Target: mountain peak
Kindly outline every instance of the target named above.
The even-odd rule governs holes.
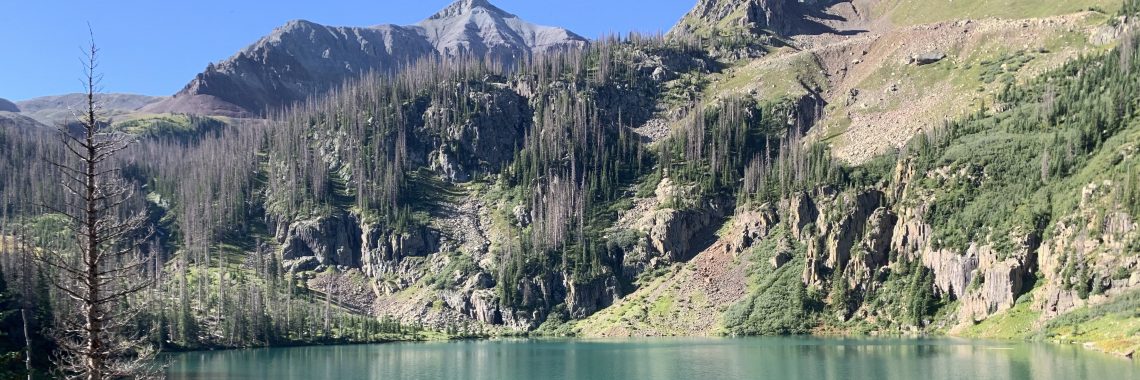
[[[483,10],[491,14],[504,18],[512,18],[516,16],[497,7],[486,0],[458,0],[455,2],[428,18],[428,20],[435,20],[451,18],[458,16],[474,13],[479,10]]]
[[[173,97],[147,107],[145,111],[153,113],[171,112],[209,114],[227,116],[256,115],[267,110],[286,106],[336,87],[347,79],[356,78],[364,73],[394,71],[411,62],[428,57],[470,57],[491,59],[508,64],[530,55],[583,48],[588,44],[587,40],[563,28],[532,24],[491,4],[488,0],[458,0],[434,15],[415,25],[379,25],[368,27],[331,27],[303,20],[290,21],[225,61],[210,65]]]

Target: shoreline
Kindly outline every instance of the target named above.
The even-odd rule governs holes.
[[[757,335],[741,336],[716,335],[712,336],[690,335],[666,336],[646,336],[642,337],[632,336],[559,336],[535,334],[501,335],[483,337],[406,339],[402,340],[397,339],[372,342],[353,342],[322,344],[318,343],[309,343],[248,347],[211,348],[178,350],[161,350],[158,357],[187,354],[250,350],[296,348],[380,345],[400,343],[455,343],[469,341],[499,341],[522,340],[547,341],[654,341],[677,340],[726,340],[767,338],[771,339],[790,338],[828,340],[888,340],[909,342],[926,340],[931,341],[951,341],[1002,344],[1025,344],[1036,343],[1060,346],[1072,347],[1135,363],[1135,350],[1128,352],[1113,352],[1102,349],[1091,342],[1064,341],[1040,339],[1012,339],[969,337],[947,334],[902,334],[858,335],[824,334],[770,336]]]

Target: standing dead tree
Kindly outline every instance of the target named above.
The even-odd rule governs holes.
[[[48,205],[44,207],[66,217],[77,246],[75,250],[45,250],[36,256],[41,269],[50,274],[51,284],[70,299],[77,313],[59,313],[56,335],[60,349],[56,364],[61,374],[71,378],[92,380],[146,377],[153,374],[154,349],[138,336],[134,315],[144,307],[130,305],[132,295],[151,285],[140,273],[147,261],[138,254],[146,218],[143,212],[128,217],[125,206],[132,198],[134,188],[124,180],[113,157],[132,142],[128,136],[110,131],[100,117],[100,107],[96,97],[100,79],[97,62],[98,49],[93,40],[84,60],[86,100],[78,132],[61,128],[61,138],[73,161],[52,163],[63,175],[67,200],[63,206]]]

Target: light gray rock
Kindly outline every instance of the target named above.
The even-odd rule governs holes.
[[[917,54],[911,56],[910,63],[920,66],[936,63],[943,60],[947,57],[945,53],[937,52],[929,52],[925,53]]]
[[[729,241],[729,251],[735,254],[739,254],[750,248],[755,244],[767,237],[770,232],[780,221],[779,216],[774,207],[769,204],[765,204],[758,207],[756,211],[738,211],[734,219],[733,237]]]

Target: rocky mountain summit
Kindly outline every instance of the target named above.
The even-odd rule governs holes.
[[[370,72],[387,72],[424,58],[459,57],[486,58],[507,64],[532,55],[568,49],[578,49],[587,45],[587,40],[565,29],[532,24],[483,0],[460,0],[415,25],[381,25],[369,27],[333,27],[302,20],[291,21],[225,61],[210,65],[172,98],[147,107],[144,111],[154,113],[174,112],[243,117],[263,114],[269,110],[301,101]]]

